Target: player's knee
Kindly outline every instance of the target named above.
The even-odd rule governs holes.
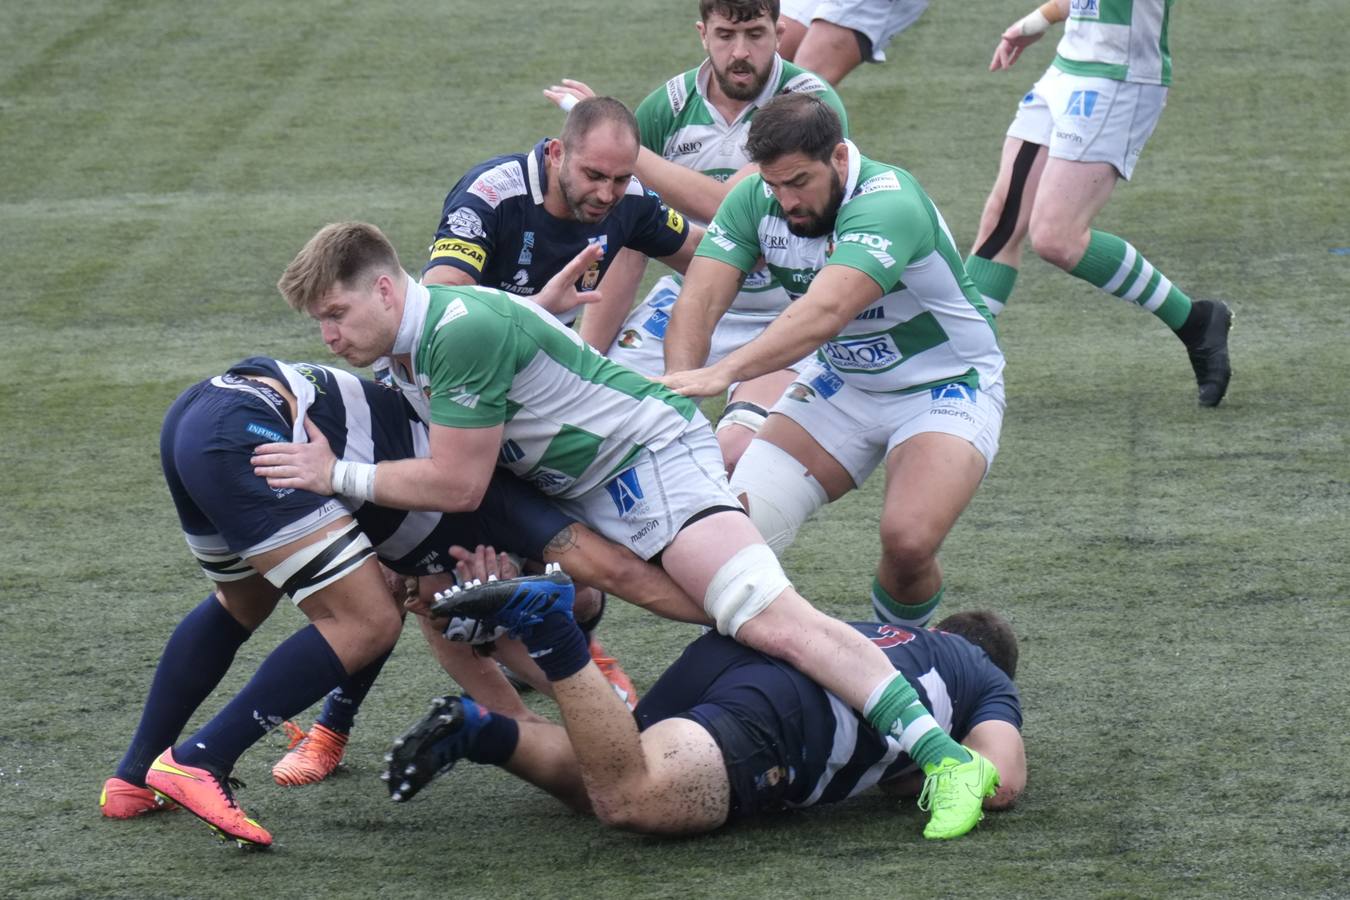
[[[916,572],[928,566],[936,557],[942,536],[933,536],[926,528],[905,522],[883,518],[881,525],[881,546],[884,563],[895,572]]]
[[[713,576],[705,592],[704,603],[705,611],[714,618],[719,632],[734,638],[744,624],[765,610],[778,596],[792,586],[773,552],[765,544],[752,544],[741,549],[722,565]]]
[[[750,401],[735,401],[727,405],[716,427],[716,435],[727,471],[734,471],[745,451],[766,420],[768,412],[764,407]]]
[[[1038,218],[1033,214],[1029,234],[1032,248],[1043,260],[1062,269],[1069,270],[1075,267],[1085,248],[1085,242],[1077,235],[1052,220]]]
[[[732,492],[743,497],[751,520],[774,552],[780,554],[793,543],[799,529],[810,516],[828,501],[828,496],[818,481],[793,457],[780,447],[763,440],[752,441],[741,457],[731,480]]]

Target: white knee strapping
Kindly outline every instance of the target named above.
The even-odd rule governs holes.
[[[716,432],[720,432],[724,429],[733,426],[742,426],[756,433],[761,429],[768,415],[768,411],[758,405],[748,401],[734,401],[726,406],[716,426]]]
[[[704,608],[716,621],[719,632],[734,638],[744,624],[762,611],[791,584],[773,552],[763,544],[752,544],[740,550],[717,571],[705,591]]]
[[[740,459],[730,481],[733,494],[745,494],[749,516],[769,546],[776,554],[780,554],[792,544],[801,525],[817,510],[829,502],[826,493],[817,480],[807,472],[804,466],[783,449],[765,440],[753,440]]]
[[[291,596],[292,601],[297,604],[324,587],[336,581],[357,568],[368,557],[375,553],[369,539],[353,521],[345,529],[327,532],[325,539],[302,548],[265,573],[264,577],[273,585]]]

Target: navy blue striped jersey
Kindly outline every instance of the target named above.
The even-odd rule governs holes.
[[[545,544],[573,521],[531,486],[503,470],[496,471],[478,511],[452,514],[429,511],[405,511],[364,502],[353,515],[387,567],[406,575],[426,575],[450,570],[454,564],[447,551],[451,543],[472,548],[481,543],[539,560]],[[332,367],[306,363],[284,363],[271,358],[251,357],[229,368],[229,375],[262,375],[287,383],[296,397],[299,418],[314,421],[338,458],[351,462],[371,463],[430,455],[428,431],[398,389]],[[303,424],[287,423],[291,440],[306,440]]]
[[[708,728],[724,751],[732,784],[734,812],[743,815],[770,809],[839,801],[900,773],[913,764],[894,737],[883,737],[851,708],[787,664],[712,632],[693,642],[644,697],[636,712],[641,728],[674,716],[689,717]],[[981,649],[955,634],[876,623],[852,623],[854,627],[879,646],[915,689],[940,726],[959,742],[980,722],[999,719],[1021,728],[1020,700],[1015,685]]]
[[[474,167],[456,183],[447,195],[424,272],[439,266],[450,266],[469,275],[476,283],[523,296],[533,295],[590,243],[600,243],[606,255],[579,277],[577,288],[584,291],[595,289],[620,249],[627,247],[656,258],[673,255],[683,244],[690,228],[681,215],[665,206],[654,192],[647,191],[636,178],[630,180],[627,193],[602,221],[592,224],[555,217],[544,208],[548,174],[544,156],[549,140],[545,138],[528,153],[499,156]],[[576,316],[575,308],[560,317],[567,322]]]

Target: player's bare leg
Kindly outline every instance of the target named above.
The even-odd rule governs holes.
[[[738,385],[729,399],[728,407],[735,403],[751,403],[763,410],[770,410],[797,376],[792,370],[783,370],[764,375]],[[745,424],[727,424],[719,421],[716,435],[728,473],[733,472],[742,454],[763,426],[753,428]]]

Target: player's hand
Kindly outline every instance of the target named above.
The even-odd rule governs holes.
[[[478,545],[473,552],[461,546],[450,546],[448,553],[456,560],[455,574],[460,583],[466,583],[473,580],[486,581],[496,579],[504,580],[517,577],[521,574],[518,566],[513,558],[505,553],[497,553],[492,546]]]
[[[596,96],[594,91],[584,83],[573,79],[563,79],[562,85],[552,85],[543,91],[544,96],[556,104],[565,112],[570,111],[571,107],[581,100]]]
[[[1009,68],[1014,64],[1021,55],[1024,49],[1037,41],[1041,38],[1042,33],[1024,34],[1020,21],[1010,26],[1002,35],[998,46],[995,51],[989,67],[989,71],[996,71]]]
[[[575,284],[589,266],[599,263],[604,254],[603,247],[597,243],[590,243],[553,277],[531,299],[554,315],[559,315],[579,305],[599,302],[603,296],[601,291],[579,291]]]
[[[727,390],[733,380],[718,365],[708,367],[671,373],[653,379],[679,394],[694,398],[701,398],[719,396]]]
[[[310,439],[308,443],[270,443],[257,446],[251,459],[255,475],[266,478],[270,489],[299,489],[322,495],[333,495],[331,476],[336,458],[321,430],[307,417],[304,423]]]

